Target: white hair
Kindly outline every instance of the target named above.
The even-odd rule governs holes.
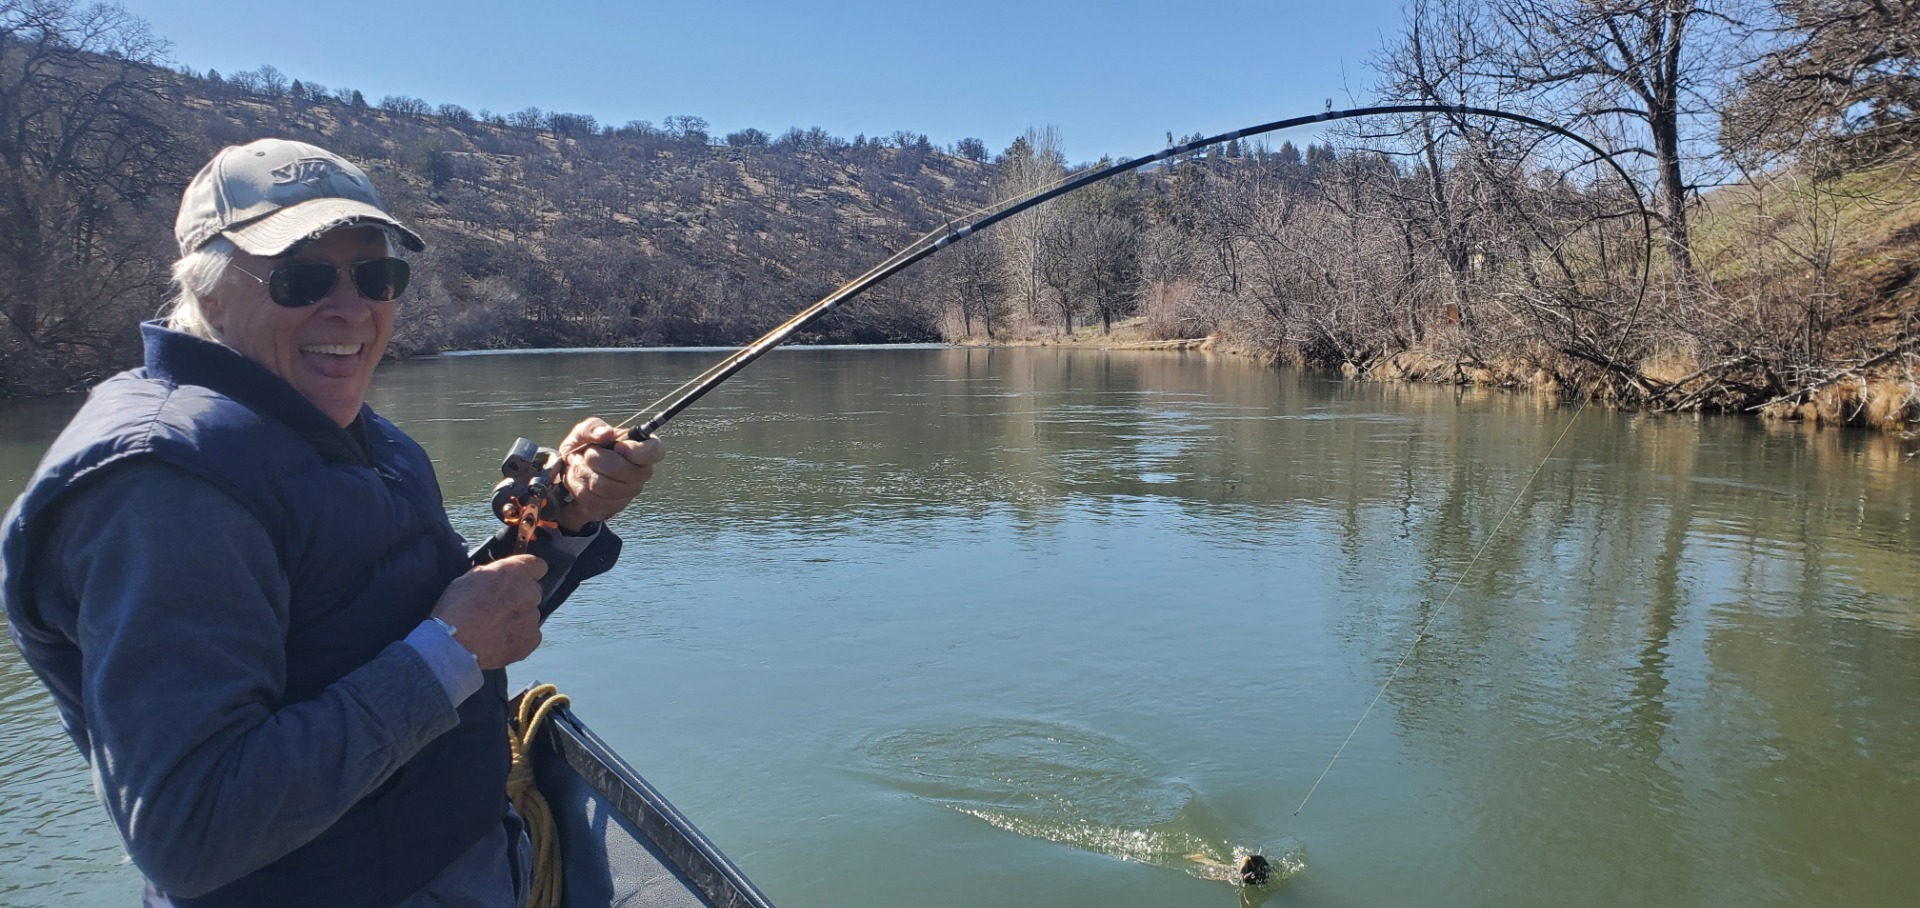
[[[237,247],[226,236],[216,235],[200,247],[177,260],[172,269],[172,281],[176,294],[163,313],[165,326],[173,330],[211,340],[217,340],[207,319],[202,301],[213,293],[231,262]],[[380,230],[385,240],[386,255],[399,255],[403,246],[397,231],[383,224],[362,224],[357,226],[373,226]]]
[[[202,306],[202,300],[211,294],[223,276],[236,250],[234,244],[224,236],[217,235],[200,247],[177,260],[172,269],[172,280],[177,293],[165,313],[166,326],[174,330],[208,339],[214,339]]]

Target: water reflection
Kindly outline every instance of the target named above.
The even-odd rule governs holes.
[[[101,904],[103,893],[115,893],[122,904],[138,895],[138,878],[125,858],[117,834],[95,802],[86,766],[57,722],[52,699],[8,642],[0,643],[0,728],[0,778],[6,779],[0,804],[0,904],[12,906],[60,906]],[[0,400],[0,498],[10,505],[43,451],[84,400],[80,395],[30,400]]]
[[[1577,453],[1549,467],[1444,614],[1431,611],[1496,519],[1490,512],[1512,494],[1479,477],[1502,453],[1482,446],[1457,451],[1447,476],[1428,475],[1425,498],[1437,499],[1437,518],[1421,538],[1433,575],[1417,589],[1422,606],[1397,620],[1386,606],[1349,627],[1357,646],[1378,639],[1379,624],[1435,622],[1391,692],[1398,724],[1420,748],[1441,752],[1465,787],[1468,863],[1491,902],[1526,901],[1531,885],[1510,871],[1515,861],[1559,868],[1571,890],[1593,904],[1820,901],[1836,867],[1848,868],[1847,890],[1871,902],[1893,898],[1901,885],[1892,864],[1864,860],[1860,849],[1885,854],[1885,838],[1834,845],[1841,815],[1911,840],[1915,824],[1896,815],[1917,805],[1899,780],[1910,770],[1916,730],[1907,704],[1920,692],[1912,624],[1911,476],[1884,471],[1886,443],[1781,446],[1781,435],[1743,432],[1744,426],[1612,417],[1624,432],[1580,431]],[[1851,779],[1824,804],[1810,801],[1832,771]],[[1807,470],[1809,456],[1839,460]],[[1526,466],[1521,456],[1505,465],[1514,476]]]
[[[0,771],[4,772],[6,799],[0,807],[0,905],[84,905],[117,888],[125,900],[137,896],[137,877],[132,875],[115,832],[95,802],[83,762],[56,721],[51,699],[8,644],[6,657],[0,657],[0,726],[8,730],[0,739]]]
[[[1574,412],[1539,398],[1469,390],[1341,383],[1199,355],[1047,350],[789,351],[774,353],[668,427],[669,462],[620,530],[629,541],[622,564],[554,617],[542,649],[519,676],[562,680],[593,725],[677,801],[783,905],[987,904],[1225,904],[1226,889],[1179,872],[1107,859],[1131,830],[1225,861],[1232,845],[1310,840],[1314,865],[1272,895],[1286,904],[1902,904],[1907,857],[1920,840],[1920,592],[1912,443],[1864,433],[1587,410],[1556,457],[1540,462]],[[470,535],[492,531],[484,496],[514,435],[553,441],[587,412],[622,416],[711,363],[712,352],[466,358],[406,363],[382,372],[375,400],[435,456],[455,519]],[[78,866],[127,873],[45,703],[26,697],[3,755],[11,792],[0,827],[48,834],[0,841],[5,887],[30,882],[55,895],[0,894],[7,904],[80,904],[84,876],[27,869]],[[921,754],[955,754],[960,739],[1033,741],[1032,729],[1125,751],[1112,804],[1056,778],[1054,813],[1013,810],[992,769],[949,771],[944,796],[865,751],[868,742],[913,742]],[[0,489],[14,491],[75,402],[1,402]],[[1401,659],[1401,673],[1301,816],[1290,813]],[[942,796],[1033,831],[1023,838],[927,803]],[[1062,815],[1108,830],[1066,850]],[[35,689],[15,662],[0,660],[14,692]]]

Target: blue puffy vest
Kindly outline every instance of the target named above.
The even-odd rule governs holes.
[[[287,684],[281,706],[308,700],[423,622],[445,586],[470,566],[463,542],[446,519],[434,470],[423,449],[385,420],[364,407],[365,448],[286,383],[227,347],[146,324],[147,366],[102,382],[54,445],[8,516],[0,574],[11,634],[57,700],[70,736],[89,753],[79,688],[81,655],[74,643],[41,622],[29,597],[38,519],[92,472],[129,458],[154,457],[203,477],[249,507],[274,539],[293,594],[286,647]],[[174,898],[178,906],[382,906],[406,899],[503,821],[508,766],[505,671],[489,671],[483,688],[461,704],[459,726],[437,738],[317,839],[239,880],[198,898]]]

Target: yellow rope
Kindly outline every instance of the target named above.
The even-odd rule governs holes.
[[[552,810],[535,784],[532,761],[532,750],[541,726],[552,712],[568,705],[570,699],[551,684],[540,684],[522,694],[516,719],[508,729],[512,760],[506,787],[509,798],[525,823],[534,854],[531,889],[526,908],[560,908],[563,876]]]

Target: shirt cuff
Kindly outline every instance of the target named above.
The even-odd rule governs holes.
[[[549,540],[553,551],[566,555],[570,560],[579,556],[600,534],[604,525],[600,522],[593,522],[582,527],[581,533],[577,534],[568,533],[563,529]]]
[[[475,656],[455,640],[443,624],[429,619],[421,623],[405,638],[405,642],[417,651],[439,681],[453,706],[458,707],[464,700],[482,687],[484,679]]]

